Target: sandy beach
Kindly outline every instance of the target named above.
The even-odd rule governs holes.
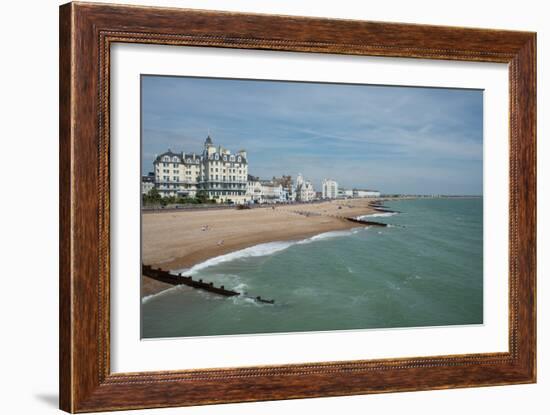
[[[325,232],[355,228],[357,224],[346,220],[345,217],[355,217],[377,212],[370,206],[372,199],[351,199],[308,204],[277,205],[266,207],[240,210],[234,209],[216,209],[184,211],[173,211],[146,213],[142,214],[142,252],[144,264],[171,270],[188,268],[207,259],[263,243],[277,241],[300,240]],[[165,284],[143,277],[142,295],[146,296],[168,288]]]

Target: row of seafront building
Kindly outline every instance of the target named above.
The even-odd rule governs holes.
[[[270,203],[309,202],[320,199],[331,199],[351,197],[377,197],[381,195],[378,191],[362,190],[347,190],[339,188],[336,181],[329,179],[323,181],[322,192],[316,192],[312,183],[299,174],[293,183],[291,176],[274,177],[269,180],[264,180],[249,174],[247,152],[243,149],[234,154],[221,146],[216,147],[209,135],[205,141],[202,154],[190,153],[175,153],[170,150],[157,156],[153,163],[153,172],[142,178],[142,193],[147,194],[155,187],[162,197],[196,197],[199,192],[203,192],[209,198],[221,203],[231,202],[237,204],[255,203],[259,204]]]

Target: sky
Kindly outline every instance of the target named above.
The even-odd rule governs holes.
[[[248,152],[249,174],[267,179],[274,176],[303,174],[320,192],[322,179],[329,178],[336,180],[340,187],[375,189],[387,194],[482,194],[483,130],[483,90],[315,83],[158,76],[142,75],[142,174],[152,171],[154,156],[170,149],[175,152],[202,152],[205,138],[210,133],[214,143],[235,152],[243,148]]]

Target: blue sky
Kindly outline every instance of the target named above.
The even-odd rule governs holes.
[[[154,157],[168,149],[177,152],[200,152],[209,130],[214,142],[234,151],[247,149],[249,161],[249,173],[264,178],[286,174],[295,177],[300,172],[320,190],[320,184],[324,177],[336,179],[342,187],[378,189],[383,193],[448,194],[482,194],[483,122],[483,92],[475,90],[287,82],[151,76],[142,76],[142,174],[151,171]]]

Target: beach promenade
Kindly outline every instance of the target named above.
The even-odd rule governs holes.
[[[143,255],[142,260],[144,264],[173,270],[187,268],[211,258],[263,243],[277,241],[300,240],[325,232],[354,228],[359,225],[345,219],[345,217],[355,217],[377,212],[370,206],[372,199],[348,199],[306,204],[275,205],[268,207],[238,210],[234,209],[177,210],[164,212],[142,214]],[[169,288],[164,284],[143,276],[142,296],[146,296]]]

